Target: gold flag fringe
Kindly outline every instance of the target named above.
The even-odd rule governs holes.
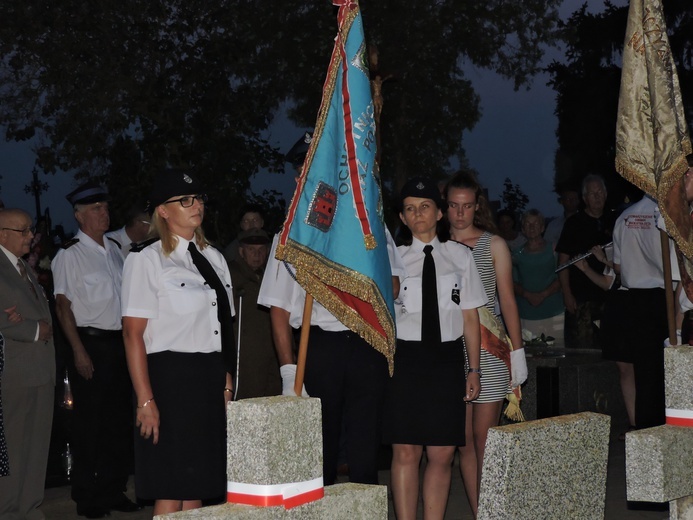
[[[692,153],[690,140],[684,139],[681,144],[682,153],[667,172],[663,173],[657,186],[646,176],[631,165],[626,157],[617,156],[615,166],[620,175],[656,200],[665,222],[667,232],[675,241],[685,256],[693,259],[693,229],[688,211],[689,206],[685,198],[685,192],[683,188],[683,176],[689,168],[686,158],[688,154]],[[688,230],[688,236],[684,236],[681,229]]]
[[[376,248],[377,246],[377,242],[373,234],[369,234],[364,237],[364,244],[366,249],[368,250],[372,250]]]
[[[390,375],[392,375],[394,368],[394,353],[396,344],[394,319],[384,298],[374,281],[361,273],[345,267],[328,259],[309,248],[289,239],[287,245],[278,245],[276,256],[291,263],[295,267],[297,282],[343,324],[358,334],[377,351],[386,357]],[[332,286],[372,305],[379,322],[387,337],[384,337],[369,323],[352,308],[346,305],[328,286]]]

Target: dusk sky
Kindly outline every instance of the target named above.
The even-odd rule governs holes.
[[[503,181],[507,176],[529,196],[528,208],[537,207],[548,217],[560,215],[561,210],[553,191],[553,164],[556,142],[555,92],[546,85],[548,75],[535,76],[530,90],[513,91],[512,83],[501,79],[496,74],[479,69],[468,68],[467,72],[481,98],[482,118],[472,132],[464,133],[463,144],[472,167],[479,171],[481,181],[489,190],[491,198],[498,199],[503,189]],[[34,197],[24,193],[24,186],[31,181],[34,158],[31,150],[33,143],[5,142],[3,133],[0,145],[0,196],[7,207],[19,207],[35,215]],[[61,223],[69,232],[76,229],[70,206],[64,198],[76,185],[69,175],[48,176],[41,174],[39,179],[50,184],[50,191],[42,196],[42,210],[49,206],[54,226]],[[272,127],[269,136],[270,142],[286,152],[300,135],[302,129],[285,122]],[[253,185],[254,189],[267,185],[284,192],[288,203],[294,188],[293,175],[257,175]],[[585,2],[591,12],[603,11],[603,0],[565,0],[561,8],[561,17],[565,19]],[[628,0],[615,0],[614,5],[625,5]],[[561,60],[560,55],[552,54],[547,59],[547,64],[554,56]]]

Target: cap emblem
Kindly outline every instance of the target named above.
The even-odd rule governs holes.
[[[186,183],[191,184],[193,182],[191,178],[186,174],[184,174],[183,177],[183,179]]]
[[[419,182],[416,186],[417,189],[420,190],[424,189],[425,188],[425,184],[424,186],[423,182]]]

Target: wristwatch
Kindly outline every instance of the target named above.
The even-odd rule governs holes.
[[[468,370],[468,374],[475,373],[479,374],[480,379],[482,375],[482,374],[481,370],[478,368],[469,368]]]

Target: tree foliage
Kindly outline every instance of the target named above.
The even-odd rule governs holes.
[[[554,61],[548,68],[551,78],[550,84],[557,91],[558,143],[555,183],[556,192],[565,187],[578,188],[585,174],[596,173],[604,177],[608,185],[610,205],[616,206],[622,202],[625,196],[637,190],[615,172],[615,135],[621,72],[621,61],[629,6],[617,7],[606,0],[604,11],[594,14],[588,13],[586,3],[565,22],[560,24],[560,37],[567,49],[565,62]],[[693,6],[687,0],[664,0],[663,4],[672,51],[677,67],[688,121],[693,121],[693,96],[687,96],[693,86]]]
[[[38,139],[37,166],[44,172],[99,178],[109,183],[117,213],[147,190],[153,173],[164,166],[194,168],[210,189],[214,236],[227,241],[237,219],[236,210],[247,197],[250,177],[261,169],[276,173],[284,171],[282,153],[268,143],[267,132],[280,105],[288,104],[291,119],[301,127],[313,126],[336,27],[334,9],[329,2],[282,1],[269,4],[255,0],[183,1],[122,0],[118,2],[64,0],[60,2],[6,0],[0,3],[0,119],[9,140]],[[560,0],[488,0],[484,2],[439,1],[424,3],[362,0],[367,38],[379,48],[379,73],[387,77],[382,122],[382,174],[388,186],[396,188],[411,174],[440,175],[448,169],[451,156],[465,157],[461,144],[463,130],[471,129],[479,118],[479,99],[461,68],[467,63],[497,71],[520,86],[527,83],[538,68],[545,44],[551,44]]]
[[[511,212],[517,216],[522,214],[529,202],[529,198],[522,190],[518,184],[513,184],[510,178],[505,178],[503,185],[504,187],[503,191],[501,195],[501,200],[503,204],[503,208]]]

